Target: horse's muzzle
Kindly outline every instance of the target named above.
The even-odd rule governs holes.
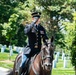
[[[47,71],[51,71],[52,69],[52,64],[50,63],[44,63],[44,66]]]

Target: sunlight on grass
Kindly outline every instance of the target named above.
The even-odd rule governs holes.
[[[67,68],[69,69],[53,69],[52,74],[53,75],[74,75],[74,71],[75,70],[71,69]]]

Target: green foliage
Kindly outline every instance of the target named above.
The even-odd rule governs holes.
[[[75,43],[76,45],[76,41],[75,38],[73,42],[72,45],[73,43],[71,54],[72,58],[72,62],[73,66],[76,66],[76,47]]]
[[[65,27],[65,32],[66,30],[65,36],[66,36],[64,40],[67,45],[69,50],[71,50],[71,60],[72,64],[75,68],[75,73],[76,71],[76,12],[72,13],[73,17],[73,21],[71,22],[67,21],[69,22],[63,22],[63,24]]]
[[[10,7],[11,13],[9,11],[5,11],[8,12],[8,15],[4,14],[5,12],[4,11],[0,14],[2,15],[3,14],[7,16],[9,15],[9,19],[8,17],[7,21],[5,21],[6,17],[5,16],[4,20],[0,20],[2,22],[3,22],[1,25],[3,29],[2,29],[1,33],[3,34],[0,36],[5,37],[6,43],[8,42],[8,44],[12,44],[13,46],[13,44],[22,46],[26,44],[25,42],[26,38],[26,36],[24,36],[24,26],[22,25],[25,20],[27,21],[29,18],[28,16],[30,16],[29,13],[30,15],[29,7],[26,6],[28,5],[22,4],[24,3],[20,1],[20,3],[19,1],[17,5],[17,2],[15,6],[13,6],[14,4],[15,3],[11,4],[12,3],[7,4],[7,0],[6,2],[1,4],[1,6],[4,6],[5,6],[5,5]],[[18,42],[18,41],[20,38],[21,40]],[[3,8],[5,7],[1,7]],[[3,18],[2,16],[1,18]],[[19,32],[20,30],[20,34]],[[22,37],[19,37],[20,36]]]
[[[74,24],[75,28],[74,33],[74,37],[72,43],[72,50],[71,50],[72,62],[73,66],[75,66],[75,71],[76,69],[76,12],[72,15],[74,16],[73,20],[74,18]]]

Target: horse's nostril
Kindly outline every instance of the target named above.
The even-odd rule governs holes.
[[[47,65],[47,67],[51,67],[51,65]]]
[[[44,66],[51,67],[51,64],[47,63],[48,64],[44,64],[46,65]]]
[[[45,69],[49,71],[51,70],[52,66],[52,64],[50,63],[46,63],[45,65]]]

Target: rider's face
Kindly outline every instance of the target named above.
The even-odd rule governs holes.
[[[38,25],[40,22],[40,17],[36,23]],[[35,20],[34,16],[32,19],[33,20]]]

